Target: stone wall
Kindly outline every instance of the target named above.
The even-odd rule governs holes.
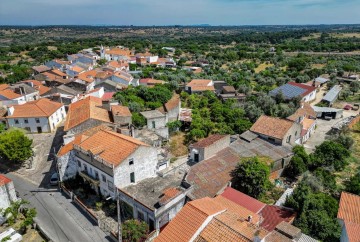
[[[0,208],[5,209],[10,206],[11,202],[16,201],[17,201],[17,199],[15,189],[12,181],[8,183],[1,186],[0,187]]]

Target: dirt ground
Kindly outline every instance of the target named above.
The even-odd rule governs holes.
[[[187,154],[188,153],[188,149],[187,146],[184,145],[185,138],[185,134],[181,132],[178,132],[178,133],[172,136],[171,136],[169,144],[170,144],[170,151],[173,156],[176,157],[182,156]]]

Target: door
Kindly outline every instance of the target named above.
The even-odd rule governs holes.
[[[37,127],[37,131],[38,133],[42,133],[42,128],[41,127]]]
[[[152,128],[155,129],[155,121],[152,121]]]
[[[194,162],[199,162],[199,154],[195,153],[194,156]]]

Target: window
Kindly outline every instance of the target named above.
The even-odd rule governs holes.
[[[102,181],[106,183],[106,177],[103,173],[101,176],[102,176]]]
[[[134,159],[132,158],[130,159],[129,160],[129,165],[133,165],[134,163]]]
[[[82,168],[81,167],[81,163],[78,159],[77,163],[78,161],[78,167]]]
[[[296,137],[298,132],[296,130],[295,135]]]
[[[288,135],[287,142],[288,143],[290,143],[291,138],[291,134],[289,137]]]
[[[131,174],[130,172],[130,181],[131,183],[135,183],[135,175],[133,171]]]
[[[35,118],[36,123],[40,123],[40,119],[39,118]]]
[[[99,175],[97,171],[93,171],[95,172],[95,179],[99,179]]]
[[[87,171],[87,166],[88,165],[84,164],[84,169],[86,173]]]
[[[155,126],[155,121],[152,121],[152,128],[155,129],[156,125]]]
[[[24,123],[28,124],[28,119],[24,119]]]
[[[114,191],[114,187],[112,182],[110,181],[108,181],[108,187],[109,191],[113,192]]]
[[[14,119],[15,124],[19,124],[19,120],[18,119]]]

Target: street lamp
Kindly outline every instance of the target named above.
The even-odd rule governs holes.
[[[116,189],[115,192],[116,199],[117,205],[117,214],[118,228],[118,232],[117,234],[118,238],[118,242],[122,242],[121,224],[120,208],[120,204],[118,191],[117,187],[114,188]],[[112,198],[110,195],[109,197],[105,199],[108,200]]]

